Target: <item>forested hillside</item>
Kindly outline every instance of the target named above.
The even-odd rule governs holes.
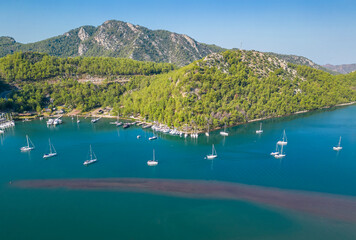
[[[0,99],[0,108],[18,111],[34,110],[40,112],[46,107],[55,107],[61,105],[71,108],[86,111],[99,107],[114,107],[113,114],[119,112],[125,116],[136,115],[175,127],[195,126],[202,131],[210,123],[210,128],[226,125],[233,125],[259,118],[281,116],[305,110],[312,110],[356,100],[356,73],[336,76],[310,67],[292,64],[271,55],[255,51],[243,51],[238,50],[212,54],[187,66],[175,70],[172,64],[158,64],[150,62],[139,62],[125,59],[103,58],[59,58],[41,54],[19,53],[0,59],[0,77],[11,84],[16,83],[21,89],[12,92],[8,100]],[[100,75],[108,78],[114,78],[118,75],[128,75],[130,81],[126,83],[107,82],[97,85],[90,83],[80,83],[76,80],[78,74]],[[57,81],[45,81],[55,77]]]
[[[354,101],[356,98],[355,91],[351,89],[351,84],[355,83],[354,75],[334,76],[328,73],[305,66],[293,65],[270,55],[252,51],[228,51],[221,54],[213,54],[188,66],[166,74],[157,76],[149,87],[123,95],[122,102],[126,113],[139,113],[147,118],[175,126],[190,125],[195,124],[201,128],[206,127],[209,121],[214,127],[225,125],[232,125],[254,119],[259,118],[285,115],[304,110],[311,110],[346,102]]]
[[[46,54],[28,52],[24,53],[19,52],[2,58],[0,58],[0,78],[8,82],[15,81],[33,81],[46,79],[56,77],[60,77],[64,78],[73,77],[84,74],[88,74],[94,76],[99,76],[110,77],[120,75],[145,75],[158,74],[170,71],[174,69],[174,65],[165,63],[158,63],[137,61],[129,59],[102,57],[88,57],[62,58],[50,56]]]

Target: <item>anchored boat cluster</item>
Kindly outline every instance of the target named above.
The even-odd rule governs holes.
[[[9,128],[11,128],[15,126],[15,123],[13,119],[12,120],[12,115],[3,113],[1,113],[0,116],[0,133],[4,133],[5,130]]]

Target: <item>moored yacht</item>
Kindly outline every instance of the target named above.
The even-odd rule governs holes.
[[[97,158],[95,154],[92,150],[91,144],[90,146],[90,150],[89,155],[90,159],[85,161],[84,161],[83,165],[84,165],[86,166],[94,163],[97,162]]]
[[[333,150],[338,151],[342,150],[341,143],[341,137],[340,135],[338,146],[334,147],[333,146]]]
[[[207,159],[213,159],[217,157],[217,153],[215,149],[214,144],[212,146],[212,153],[206,156]]]
[[[33,150],[35,147],[34,145],[28,136],[27,134],[26,137],[27,145],[20,148],[20,150],[24,152]]]
[[[155,160],[155,151],[153,148],[153,160],[148,160],[147,163],[148,166],[156,166],[158,163],[159,162]]]
[[[284,129],[282,140],[278,141],[277,143],[278,145],[282,145],[283,147],[283,145],[287,145],[287,139],[286,134]]]
[[[49,148],[50,152],[48,154],[44,154],[43,157],[44,158],[48,158],[53,157],[57,155],[57,153],[53,145],[54,144],[51,144],[50,138],[49,140]]]

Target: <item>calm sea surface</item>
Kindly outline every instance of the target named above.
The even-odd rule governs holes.
[[[242,201],[176,197],[145,193],[51,189],[22,189],[9,186],[9,181],[32,179],[113,178],[153,178],[215,180],[286,189],[325,193],[356,197],[356,105],[347,107],[310,113],[277,119],[262,121],[264,133],[258,136],[254,131],[259,128],[259,122],[243,125],[228,129],[230,136],[223,138],[218,131],[211,133],[209,138],[201,135],[198,139],[184,138],[162,134],[154,142],[147,139],[153,135],[152,130],[142,130],[139,126],[124,130],[108,123],[113,120],[103,119],[93,125],[89,119],[83,119],[79,125],[70,118],[64,118],[64,124],[56,127],[47,127],[45,121],[17,122],[15,128],[8,130],[0,139],[0,239],[146,239],[344,239],[356,239],[356,224],[333,220],[269,206]],[[270,152],[275,150],[275,144],[281,137],[285,128],[289,144],[285,147],[286,157],[279,161],[270,156]],[[87,158],[90,143],[99,161],[95,164],[85,168],[82,164]],[[52,141],[59,155],[49,159],[42,159],[43,154],[48,152],[48,137]],[[29,153],[21,153],[19,148],[25,145],[27,133],[37,148]],[[204,159],[205,155],[211,152],[214,143],[219,157],[213,161]],[[159,165],[155,167],[148,167],[146,163],[151,157],[154,148]],[[331,149],[337,145],[341,135],[343,151],[336,152]]]

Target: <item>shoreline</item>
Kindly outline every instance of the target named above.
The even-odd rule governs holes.
[[[261,118],[253,119],[245,122],[241,122],[230,126],[226,126],[229,127],[229,128],[245,124],[261,121],[269,119],[277,119],[282,117],[286,117],[301,114],[311,112],[318,110],[331,109],[329,108],[348,106],[356,104],[356,101],[352,101],[354,102],[342,103],[331,106],[326,106],[321,108],[310,110],[304,110],[284,115],[272,116],[265,117]],[[116,119],[117,117],[118,116],[113,116],[109,114],[89,114],[91,113],[83,114],[78,114],[68,113],[66,114],[59,114],[47,116],[41,115],[29,117],[27,117],[32,119],[37,117],[40,116],[47,118],[55,118],[60,116],[67,117],[73,117],[77,116],[87,118],[94,117],[96,118],[101,117],[99,118]],[[147,125],[154,125],[154,123],[152,122],[148,122],[140,120],[140,118],[120,117],[120,119],[128,121],[139,121]],[[223,127],[218,127],[216,128],[210,129],[209,133],[217,130],[225,128]],[[198,134],[204,133],[207,131],[197,131]],[[187,132],[183,132],[189,134],[194,133],[191,131]],[[91,111],[94,112],[98,109]],[[20,122],[23,119],[19,119]]]

